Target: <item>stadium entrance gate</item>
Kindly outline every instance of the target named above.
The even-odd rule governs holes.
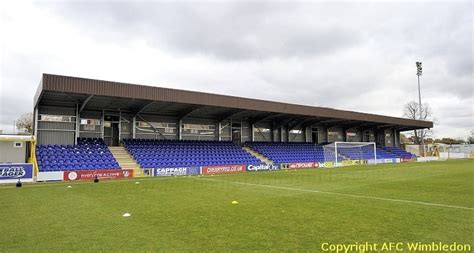
[[[312,142],[318,144],[319,142],[318,133],[318,129],[316,128],[312,128],[312,133],[311,131],[312,137]]]
[[[104,141],[106,142],[107,146],[119,146],[120,132],[119,128],[120,120],[120,116],[114,115],[104,115]]]
[[[232,141],[240,145],[242,144],[242,126],[241,122],[233,122],[231,123],[232,129]]]

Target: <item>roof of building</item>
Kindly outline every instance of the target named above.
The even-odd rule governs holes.
[[[18,134],[0,134],[0,142],[13,142],[11,141],[18,142],[23,142],[34,141],[35,139],[36,138],[32,135]]]
[[[227,119],[245,119],[253,123],[266,122],[272,122],[278,125],[287,125],[295,127],[312,124],[318,124],[330,127],[334,126],[366,128],[393,128],[401,131],[434,127],[432,122],[335,109],[331,108],[292,104],[232,96],[141,85],[50,74],[43,74],[40,84],[34,98],[34,105],[47,105],[73,107],[78,106],[81,110],[118,110],[136,115],[141,114],[157,114],[184,118],[189,117],[214,119],[219,121]]]

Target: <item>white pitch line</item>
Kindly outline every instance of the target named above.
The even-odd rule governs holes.
[[[197,179],[213,181],[222,182],[227,182],[236,184],[253,186],[285,190],[298,191],[304,192],[317,193],[331,195],[335,195],[356,198],[361,198],[366,199],[386,201],[395,202],[408,203],[421,205],[443,207],[447,208],[460,209],[474,211],[474,208],[467,207],[461,206],[449,205],[434,203],[425,202],[400,199],[387,198],[370,196],[349,194],[333,192],[322,191],[306,189],[286,187],[270,185],[266,185],[250,183],[230,181],[216,179],[206,178],[195,178]]]
[[[22,188],[45,187],[51,187],[69,185],[78,185],[93,184],[93,180],[83,180],[79,181],[56,181],[58,182],[50,181],[49,182],[23,183]],[[146,177],[115,179],[104,179],[100,180],[100,184],[109,183],[131,182],[153,180],[168,179],[175,178],[173,177],[150,177]],[[15,183],[4,184],[0,185],[0,189],[15,189]]]

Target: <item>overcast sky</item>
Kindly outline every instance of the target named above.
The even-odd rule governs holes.
[[[32,111],[33,96],[43,72],[200,91],[373,113],[401,117],[404,103],[418,99],[415,61],[423,61],[422,100],[431,106],[438,123],[434,129],[435,136],[465,138],[474,127],[473,104],[473,5],[471,1],[421,2],[299,2],[204,2],[85,2],[1,2],[0,130],[11,131],[15,119],[24,112]]]

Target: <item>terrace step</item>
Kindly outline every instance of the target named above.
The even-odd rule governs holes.
[[[269,164],[273,163],[273,161],[261,154],[247,146],[243,146],[242,148],[247,152],[261,161],[263,162],[261,163]]]
[[[140,170],[140,166],[137,163],[124,147],[120,146],[121,147],[109,147],[110,151],[117,161],[122,169],[129,169]]]
[[[117,154],[112,152],[114,155],[114,157],[124,159],[131,159],[133,160],[130,156],[129,154]]]

